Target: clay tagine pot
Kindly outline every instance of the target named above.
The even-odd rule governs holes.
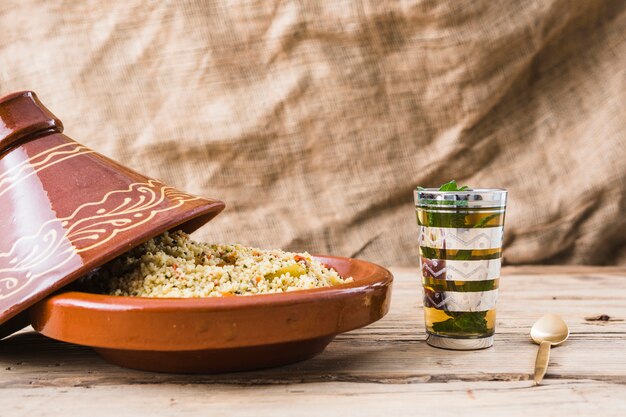
[[[0,99],[0,237],[0,339],[27,325],[26,309],[89,271],[153,237],[175,227],[191,232],[218,214],[225,207],[223,202],[191,195],[133,171],[64,136],[62,122],[45,108],[33,91],[13,93]]]
[[[393,276],[386,269],[366,261],[322,255],[319,260],[353,282],[331,287],[285,293],[217,298],[163,299],[112,296],[71,291],[64,287],[81,276],[164,231],[179,228],[191,232],[211,219],[224,208],[224,203],[182,192],[124,167],[63,135],[62,123],[45,108],[33,92],[20,92],[0,99],[0,211],[0,334],[1,338],[29,324],[42,334],[55,339],[92,347],[106,360],[125,367],[164,372],[205,373],[248,370],[285,364],[309,358],[321,352],[337,334],[370,324],[382,318],[389,310]]]

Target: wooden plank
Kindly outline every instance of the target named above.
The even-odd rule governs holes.
[[[0,406],[4,416],[54,417],[63,416],[97,417],[152,416],[247,416],[251,417],[270,416],[301,417],[327,415],[356,415],[368,417],[417,415],[443,417],[447,416],[516,417],[540,416],[544,417],[583,416],[623,417],[626,406],[626,386],[594,381],[557,380],[538,387],[531,387],[529,382],[457,382],[422,384],[366,384],[333,382],[284,385],[234,387],[229,385],[214,385],[194,384],[190,385],[156,384],[124,386],[96,386],[89,389],[48,387],[26,391],[10,388],[2,391]]]
[[[393,412],[425,411],[444,415],[462,412],[465,406],[483,415],[519,415],[537,411],[542,415],[587,414],[601,412],[608,416],[625,409],[626,369],[626,275],[602,268],[594,270],[554,268],[552,274],[539,275],[507,270],[501,281],[496,343],[493,348],[481,351],[455,352],[430,348],[424,342],[420,283],[416,269],[393,269],[396,278],[391,311],[384,319],[368,327],[338,336],[323,354],[309,361],[280,368],[255,372],[209,376],[153,374],[123,369],[105,363],[90,349],[54,341],[27,331],[0,342],[0,410],[14,412],[0,415],[44,415],[48,400],[71,415],[109,415],[113,412],[123,415],[149,411],[152,416],[174,412],[191,415],[194,410],[223,412],[236,410],[238,415],[286,414],[309,415],[325,410],[345,411],[356,406],[367,415],[380,415],[382,404]],[[563,345],[554,349],[545,387],[532,387],[529,379],[537,346],[529,341],[528,332],[534,320],[546,312],[560,313],[571,327],[571,339]],[[107,398],[115,398],[129,407],[123,410]],[[609,321],[592,319],[608,315]]]

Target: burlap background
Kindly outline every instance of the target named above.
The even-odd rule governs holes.
[[[415,265],[417,249],[412,191],[416,185],[434,186],[453,178],[472,186],[509,188],[511,197],[507,216],[506,263],[626,263],[626,1],[521,1],[456,0],[400,2],[366,1],[210,1],[44,1],[4,0],[0,2],[0,94],[31,88],[66,123],[66,134],[138,170],[193,192],[226,200],[227,210],[197,234],[204,239],[361,257],[388,265]]]

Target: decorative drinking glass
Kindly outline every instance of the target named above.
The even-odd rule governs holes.
[[[483,349],[492,346],[495,329],[496,309],[501,264],[503,232],[507,191],[502,189],[469,189],[462,191],[440,191],[436,189],[419,189],[414,192],[419,233],[420,265],[424,294],[424,312],[428,344],[435,347],[459,350]]]

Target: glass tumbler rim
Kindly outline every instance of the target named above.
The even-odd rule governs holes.
[[[414,191],[418,192],[422,192],[422,191],[431,193],[440,194],[482,194],[492,192],[500,192],[507,193],[508,190],[501,188],[474,188],[470,189],[470,188],[460,191],[442,191],[437,188],[418,188]]]
[[[421,188],[414,191],[415,204],[418,206],[425,206],[440,207],[446,205],[453,207],[457,206],[474,207],[505,207],[507,199],[508,191],[502,188],[483,188],[469,189],[461,191],[441,191],[437,188]]]

